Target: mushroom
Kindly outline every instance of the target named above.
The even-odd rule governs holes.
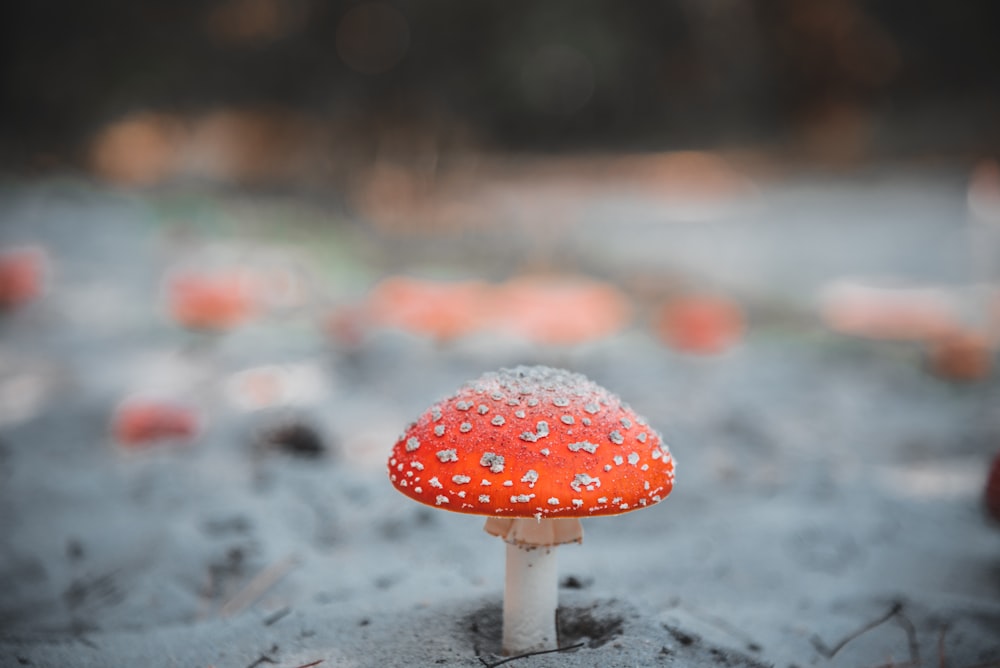
[[[116,441],[127,448],[137,448],[161,441],[191,441],[199,432],[199,421],[197,413],[189,405],[156,399],[128,398],[120,404],[113,415],[111,429]]]
[[[435,404],[399,436],[388,462],[389,479],[400,492],[421,503],[456,512],[488,516],[484,529],[507,542],[502,651],[510,655],[556,648],[557,571],[555,546],[582,540],[581,517],[619,514],[658,503],[672,491],[675,460],[657,432],[617,397],[580,374],[542,366],[521,366],[487,374],[461,387],[454,395]]]
[[[22,246],[0,250],[0,309],[19,306],[36,298],[43,292],[47,265],[47,255],[44,249],[38,246]]]
[[[242,324],[253,317],[257,309],[254,280],[247,272],[236,270],[227,271],[219,270],[214,272],[208,271],[175,272],[168,277],[165,285],[167,306],[170,317],[179,324],[190,329],[209,332],[223,332]]]

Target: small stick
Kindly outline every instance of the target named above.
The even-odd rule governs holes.
[[[699,611],[688,604],[678,604],[678,608],[686,611],[694,617],[728,634],[736,639],[742,641],[750,651],[759,651],[760,645],[753,638],[725,620],[723,618]]]
[[[902,611],[901,604],[895,615],[896,620],[903,628],[907,635],[910,657],[910,662],[915,666],[921,665],[921,661],[916,629],[912,622]]]
[[[220,608],[220,616],[227,617],[239,613],[245,609],[254,602],[283,577],[296,565],[298,561],[296,555],[291,555],[266,568],[256,575],[245,587]]]
[[[939,665],[938,668],[947,668],[947,663],[945,657],[945,637],[950,627],[950,625],[946,623],[941,629],[938,640]]]
[[[845,646],[850,642],[860,636],[884,623],[895,616],[902,610],[902,603],[896,602],[892,606],[888,612],[878,619],[863,626],[859,629],[849,634],[833,647],[829,649],[818,636],[814,635],[811,641],[815,649],[826,658],[831,659]]]
[[[286,616],[291,612],[291,607],[286,606],[273,613],[269,616],[265,618],[263,622],[264,626],[270,626]]]
[[[583,647],[585,643],[581,642],[573,645],[549,650],[543,650],[530,652],[514,656],[492,663],[488,663],[481,657],[477,656],[480,662],[487,668],[493,668],[520,659],[535,656],[547,654],[563,652]]]
[[[324,662],[324,660],[320,659],[309,663],[298,666],[295,668],[312,668]]]

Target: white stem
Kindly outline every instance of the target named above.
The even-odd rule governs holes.
[[[502,651],[507,656],[557,648],[556,611],[558,601],[557,578],[557,562],[555,546],[539,547],[523,547],[512,544],[506,544],[506,576],[503,607],[503,634]]]

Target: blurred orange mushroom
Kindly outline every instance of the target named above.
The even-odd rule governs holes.
[[[598,340],[617,333],[627,326],[632,310],[627,298],[613,286],[602,282],[579,278],[559,277],[525,277],[512,280],[498,287],[492,311],[496,328],[536,343],[569,345]]]
[[[24,246],[0,251],[0,308],[14,307],[30,301],[38,297],[43,290],[46,261],[46,254],[42,248],[34,246]]]
[[[178,323],[191,329],[207,331],[224,331],[244,323],[254,315],[257,307],[253,282],[247,274],[238,271],[194,272],[177,273],[169,277],[166,283],[167,306],[170,317]]]
[[[445,282],[398,276],[385,279],[373,288],[366,303],[366,310],[369,321],[376,326],[396,327],[402,330],[443,341],[447,341],[469,334],[482,328],[487,306],[491,296],[489,286],[479,281],[467,281]]]
[[[867,338],[889,340],[920,341],[938,338],[959,328],[958,316],[952,303],[942,291],[929,288],[885,287],[873,286],[852,282],[840,282],[828,287],[821,308],[824,322],[834,331]]]
[[[977,332],[968,330],[957,330],[938,337],[928,342],[926,352],[928,369],[937,376],[949,380],[970,382],[983,379],[991,375],[993,364],[993,349],[987,337]]]
[[[704,294],[691,294],[672,298],[662,304],[655,316],[653,325],[655,332],[664,343],[680,352],[709,355],[723,352],[738,342],[744,334],[745,322],[742,310],[735,302],[723,296]]]
[[[194,438],[198,431],[198,418],[193,409],[181,404],[155,399],[128,399],[120,404],[113,415],[111,429],[114,440],[125,447],[137,448],[163,441],[188,441]]]

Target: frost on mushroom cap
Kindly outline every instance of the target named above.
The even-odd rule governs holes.
[[[675,460],[657,432],[616,396],[580,374],[542,366],[521,366],[487,374],[461,387],[454,395],[432,406],[398,438],[388,462],[388,477],[399,491],[419,502],[457,512],[502,517],[583,517],[618,514],[657,503],[672,491]]]

